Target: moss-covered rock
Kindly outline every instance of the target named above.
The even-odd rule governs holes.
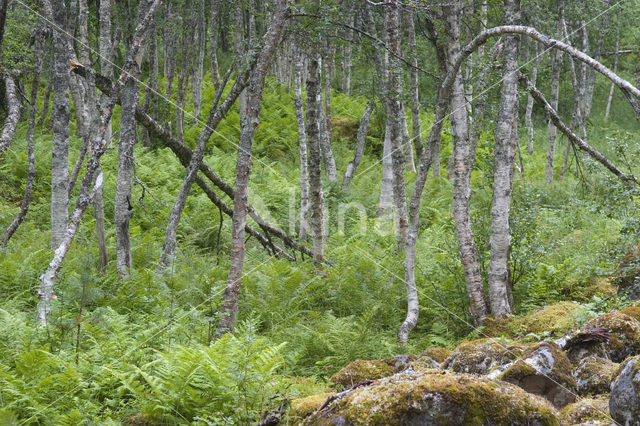
[[[318,394],[292,400],[291,403],[288,415],[290,420],[295,421],[299,421],[301,420],[315,411],[323,404],[324,404],[331,395],[335,393],[324,393],[322,394]]]
[[[620,311],[623,314],[629,315],[638,321],[640,321],[640,306],[630,306]]]
[[[526,391],[543,397],[550,401],[553,405],[560,408],[575,401],[576,383],[572,376],[571,363],[565,354],[558,345],[552,342],[544,342],[534,345],[526,350],[520,359],[509,365],[497,378],[518,385]]]
[[[330,379],[331,382],[344,388],[349,388],[367,380],[372,380],[388,376],[394,374],[394,366],[385,360],[357,360],[350,363],[333,375]]]
[[[350,363],[331,377],[331,382],[346,389],[368,380],[373,380],[386,377],[409,368],[417,359],[416,355],[400,355],[395,357],[378,360],[357,360]],[[430,364],[430,369],[438,366]]]
[[[330,403],[322,410],[305,419],[303,425],[382,425],[387,426],[404,425],[560,425],[559,414],[548,402],[513,385],[481,376],[446,372],[439,373],[435,372],[427,373],[411,370],[378,380],[369,385],[353,389]]]
[[[640,356],[636,356],[625,361],[620,368],[620,373],[613,383],[611,387],[610,401],[609,405],[611,416],[618,423],[624,425],[640,425]]]
[[[583,359],[575,370],[573,374],[576,381],[577,388],[580,395],[589,395],[609,393],[611,384],[614,379],[620,365],[605,358],[595,356],[591,356]]]
[[[466,341],[459,344],[451,353],[443,364],[443,368],[447,369],[460,373],[486,374],[490,371],[517,359],[522,353],[524,349],[522,345],[500,341],[493,339],[477,339],[479,340]]]
[[[433,347],[425,350],[419,357],[428,357],[433,360],[439,363],[444,362],[451,353],[451,350],[444,347]]]
[[[640,354],[640,322],[630,316],[620,312],[614,311],[598,317],[590,321],[585,327],[585,329],[603,328],[607,330],[610,335],[608,341],[601,343],[595,342],[589,345],[584,345],[580,348],[572,348],[568,351],[573,353],[569,355],[574,361],[582,357],[590,355],[600,355],[603,353],[608,358],[615,362],[620,362],[630,355]],[[578,349],[580,349],[581,355],[576,355]]]
[[[560,335],[565,334],[574,328],[578,327],[577,322],[581,305],[571,302],[564,301],[544,307],[526,316],[521,320],[524,332],[529,333],[540,334],[546,332]]]
[[[584,398],[577,402],[568,405],[562,409],[560,413],[563,424],[568,425],[588,424],[593,425],[600,424],[609,426],[613,421],[609,414],[609,400],[607,396],[602,396],[594,399],[590,398]]]

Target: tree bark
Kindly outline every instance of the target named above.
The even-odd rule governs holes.
[[[501,99],[495,131],[493,200],[491,212],[490,259],[488,278],[489,302],[492,314],[499,319],[513,312],[509,299],[509,258],[511,238],[509,223],[514,161],[518,142],[517,122],[518,118],[518,79],[519,37],[515,35],[505,37],[503,56],[503,74],[501,92]],[[520,0],[504,0],[505,24],[518,24],[520,20]]]
[[[269,66],[279,46],[283,29],[288,13],[288,0],[276,0],[275,6],[265,38],[264,46],[257,60],[255,69],[251,76],[247,89],[247,109],[245,115],[245,121],[241,133],[236,166],[236,176],[234,204],[234,212],[232,222],[232,243],[230,259],[230,267],[223,299],[224,303],[221,311],[223,315],[218,324],[217,331],[218,336],[233,330],[237,311],[245,253],[244,236],[244,230],[246,222],[248,188],[251,169],[251,155],[254,135],[258,128],[264,86]]]
[[[389,119],[385,120],[385,132],[383,146],[382,161],[382,174],[380,194],[375,216],[380,217],[391,213],[393,197],[393,162],[392,157],[391,134]]]
[[[121,280],[129,276],[129,269],[132,265],[131,238],[129,231],[129,224],[133,209],[131,202],[131,194],[134,171],[134,147],[136,131],[135,110],[138,103],[139,84],[138,82],[139,70],[134,70],[131,75],[126,81],[121,92],[121,101],[122,105],[121,112],[120,135],[118,147],[118,167],[114,209],[114,221],[116,233],[116,270]]]
[[[553,108],[557,110],[558,106],[560,76],[562,64],[562,52],[559,50],[551,50],[551,91],[550,100]],[[554,164],[556,144],[557,134],[556,128],[550,120],[548,123],[548,134],[547,149],[545,169],[545,178],[547,184],[552,184],[554,177]],[[564,17],[564,0],[558,0],[558,34],[563,35]]]
[[[307,220],[308,216],[309,200],[309,185],[307,169],[307,147],[302,90],[302,77],[304,64],[302,51],[298,48],[295,54],[294,83],[294,102],[298,132],[300,165],[300,191],[301,197],[299,221],[300,222],[299,233],[299,238],[304,241],[307,237],[308,229],[308,224]]]
[[[464,94],[464,87],[460,70],[460,65],[453,61],[460,56],[459,5],[453,4],[443,7],[445,14],[445,30],[448,36],[448,46],[450,62],[449,73],[451,84],[450,106],[452,112],[450,116],[453,141],[454,178],[453,201],[453,213],[460,255],[464,271],[467,293],[470,300],[470,314],[476,324],[482,324],[489,311],[484,291],[477,252],[471,226],[470,209],[470,182],[474,159],[470,155],[470,147],[468,119]]]
[[[422,139],[420,117],[419,85],[418,66],[418,53],[415,30],[414,13],[412,12],[407,15],[407,25],[409,37],[409,49],[411,53],[410,89],[411,99],[412,134],[412,140],[416,150],[417,157],[420,157],[420,152],[424,148]]]
[[[412,144],[411,136],[408,129],[407,119],[404,106],[404,103],[400,102],[401,113],[401,133],[402,137],[401,144],[404,155],[404,162],[409,171],[415,173],[416,171],[415,163]]]
[[[534,130],[532,118],[533,106],[534,100],[531,94],[528,94],[527,98],[527,102],[525,114],[525,123],[527,130],[527,135],[528,141],[527,146],[528,154],[532,155],[534,151]],[[531,80],[534,86],[536,84],[539,59],[540,54],[536,43],[533,43],[532,50],[533,56],[531,74]]]
[[[164,52],[163,75],[167,81],[166,94],[168,97],[172,97],[172,92],[175,75],[177,52],[176,33],[176,14],[175,9],[177,6],[175,0],[167,0],[165,4],[164,15]]]
[[[108,100],[103,106],[100,118],[99,129],[91,147],[91,156],[87,164],[86,172],[83,178],[74,210],[65,230],[64,235],[56,249],[53,257],[46,270],[40,277],[41,282],[37,292],[40,300],[37,309],[38,320],[41,326],[46,326],[51,307],[51,299],[53,295],[55,282],[63,261],[73,241],[83,214],[91,202],[93,195],[92,187],[99,187],[101,183],[100,174],[96,174],[99,168],[99,161],[109,145],[110,140],[105,139],[106,128],[110,120],[121,89],[128,74],[136,66],[135,62],[139,55],[145,32],[152,19],[160,0],[142,0],[139,5],[138,17],[135,31],[123,70]],[[68,77],[68,61],[64,66]],[[60,45],[67,49],[63,39]]]
[[[193,18],[193,0],[185,0],[184,6],[182,12],[181,52],[181,64],[179,74],[176,101],[176,135],[179,140],[183,140],[184,136],[184,116],[186,100],[186,96],[188,89],[188,81],[192,71],[192,64],[191,57],[193,54],[192,47],[194,39]]]
[[[211,17],[210,40],[210,52],[211,72],[215,91],[217,93],[220,88],[220,82],[219,67],[217,57],[218,35],[220,28],[220,4],[219,0],[211,0]]]
[[[143,109],[151,112],[155,118],[157,115],[157,104],[156,93],[158,93],[158,54],[156,34],[156,28],[155,24],[152,24],[149,29],[149,47],[147,51],[148,75],[148,80],[145,86],[144,95]],[[142,129],[142,144],[149,149],[151,144],[148,130],[144,126]]]
[[[619,57],[618,50],[619,52],[620,30],[620,25],[618,25],[616,35],[616,39],[614,59],[613,68],[613,72],[617,74],[618,63]],[[613,96],[615,86],[612,82],[610,88],[606,106],[605,111],[605,119],[609,119],[610,112]],[[535,86],[535,82],[532,82],[534,86]]]
[[[69,43],[65,34],[67,26],[66,21],[66,10],[63,0],[52,10],[55,23],[53,30],[54,60],[54,100],[52,116],[53,129],[51,188],[51,247],[55,248],[59,246],[63,239],[68,220],[68,204],[69,200],[68,189],[69,182],[68,157],[70,117],[69,98],[70,85],[69,66]]]
[[[307,63],[307,78],[306,85],[307,93],[306,126],[308,156],[309,190],[309,218],[312,240],[313,261],[318,268],[324,260],[323,201],[323,192],[321,168],[321,141],[320,126],[322,119],[322,101],[320,67],[320,62],[316,52],[312,52]]]
[[[320,117],[320,121],[319,125],[321,138],[320,140],[323,162],[327,179],[330,182],[337,182],[337,171],[332,149],[332,138],[330,124],[330,118],[327,118],[324,107],[319,111]],[[327,111],[330,115],[330,97],[329,100],[325,102],[325,107],[327,104],[329,109]],[[326,77],[324,81],[325,94],[327,89]],[[323,60],[318,60],[319,64],[323,64]],[[327,68],[325,65],[325,77]]]
[[[366,106],[362,117],[359,126],[356,139],[356,143],[353,160],[347,165],[342,182],[342,189],[347,191],[349,187],[354,174],[362,159],[371,116],[375,105],[373,101],[369,101]]]
[[[17,95],[17,85],[13,77],[6,73],[2,73],[2,78],[4,82],[5,90],[5,96],[8,112],[3,125],[2,130],[0,133],[0,159],[4,153],[10,146],[13,141],[18,122],[20,118],[22,106]]]
[[[200,113],[202,96],[202,88],[204,68],[204,62],[206,42],[205,8],[205,0],[198,0],[198,12],[195,17],[197,21],[196,26],[197,31],[196,34],[197,48],[198,48],[196,56],[197,60],[194,69],[192,88],[193,103],[194,105],[193,121],[194,125],[198,122]]]

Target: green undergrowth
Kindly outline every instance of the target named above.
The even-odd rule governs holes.
[[[237,332],[214,342],[213,338],[228,268],[231,221],[214,207],[199,188],[193,187],[178,232],[179,248],[165,275],[154,273],[170,209],[185,172],[172,153],[153,139],[150,151],[138,144],[135,151],[137,183],[133,189],[131,230],[134,266],[127,281],[116,280],[113,217],[118,150],[113,147],[102,158],[109,263],[104,271],[97,271],[93,211],[88,210],[58,280],[50,325],[43,329],[35,327],[35,287],[49,260],[50,132],[44,127],[36,129],[36,182],[29,215],[0,258],[0,407],[0,423],[77,424],[87,419],[103,424],[117,424],[128,418],[168,423],[228,424],[256,421],[265,410],[278,406],[284,398],[324,392],[328,378],[351,360],[382,358],[406,352],[419,353],[431,346],[453,346],[472,331],[451,210],[452,187],[446,168],[451,150],[450,130],[445,127],[441,157],[443,178],[429,178],[422,199],[416,276],[421,307],[420,319],[407,348],[398,348],[395,335],[406,308],[402,261],[389,220],[374,218],[379,189],[384,116],[378,110],[373,116],[364,157],[348,192],[327,183],[324,189],[329,214],[325,256],[332,262],[319,272],[306,257],[293,262],[269,257],[254,239],[248,240]],[[595,163],[578,153],[563,181],[544,184],[545,132],[543,117],[536,115],[535,154],[524,153],[524,174],[516,173],[512,211],[512,263],[516,312],[522,315],[542,305],[570,299],[583,305],[586,319],[610,306],[605,279],[615,272],[620,258],[638,238],[638,198]],[[262,216],[293,235],[298,233],[299,179],[297,132],[291,92],[269,80],[265,94],[260,127],[256,137],[249,200]],[[480,141],[472,191],[472,219],[483,275],[488,268],[492,173],[492,131],[487,126]],[[19,210],[27,171],[25,119],[12,146],[0,162],[0,228],[4,229]],[[589,129],[593,145],[638,171],[637,127],[625,124],[623,113],[608,122],[594,120]],[[339,174],[352,158],[357,126],[367,99],[333,93],[334,148]],[[212,137],[204,160],[229,183],[233,183],[239,127],[236,107]],[[185,142],[193,146],[201,128],[185,117]],[[173,121],[175,108],[161,101],[161,121]],[[214,90],[206,77],[202,105],[211,104]],[[75,161],[81,140],[71,138],[70,165]],[[423,112],[424,140],[432,119],[431,112]],[[565,140],[561,139],[555,163],[561,164]],[[411,189],[416,175],[407,171],[407,183]],[[613,110],[625,111],[618,98]],[[115,111],[114,126],[119,126],[119,111]],[[599,103],[592,114],[602,116]]]

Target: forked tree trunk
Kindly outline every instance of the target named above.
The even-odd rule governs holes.
[[[299,221],[300,222],[299,233],[299,238],[304,241],[307,237],[308,229],[308,224],[307,220],[308,216],[309,194],[309,183],[307,173],[307,147],[302,90],[303,56],[301,49],[297,49],[295,55],[294,80],[294,101],[299,144],[300,170],[300,191],[301,197]]]
[[[356,143],[353,160],[349,162],[346,168],[342,183],[342,189],[347,191],[349,187],[354,174],[362,159],[371,116],[374,108],[374,102],[369,101],[366,106],[362,117],[359,126],[356,139]]]
[[[69,96],[70,77],[69,72],[69,43],[66,37],[66,10],[63,0],[52,10],[55,23],[53,30],[54,60],[54,102],[52,115],[53,129],[51,188],[51,247],[55,249],[62,242],[67,227],[68,217],[68,204],[69,200],[68,189],[69,182],[68,157],[70,117]]]
[[[236,183],[232,224],[232,242],[230,258],[230,267],[225,290],[223,297],[224,303],[221,311],[223,315],[218,324],[216,333],[218,336],[233,330],[238,309],[238,304],[245,253],[245,237],[244,230],[246,222],[248,189],[251,170],[251,161],[253,138],[258,129],[264,86],[269,66],[279,46],[283,29],[288,13],[288,0],[276,0],[275,6],[265,38],[264,46],[258,58],[247,88],[247,109],[245,115],[245,122],[241,132],[236,169]]]
[[[309,190],[309,221],[312,239],[313,262],[319,268],[324,258],[323,202],[323,192],[321,166],[322,162],[320,124],[322,120],[322,101],[320,67],[317,52],[312,52],[308,59],[307,66],[307,78],[306,85],[307,93],[306,126],[308,156]]]
[[[512,312],[509,297],[509,259],[511,239],[509,223],[514,161],[518,142],[517,122],[518,116],[518,79],[519,37],[515,35],[505,37],[503,56],[503,74],[501,92],[501,99],[495,131],[493,200],[491,212],[490,259],[488,277],[489,301],[492,315],[499,318],[504,317]],[[520,0],[504,0],[505,20],[506,25],[518,24],[520,20]]]

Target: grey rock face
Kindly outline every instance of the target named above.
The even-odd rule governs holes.
[[[621,371],[618,377],[612,385],[609,405],[611,416],[617,423],[627,426],[636,426],[640,425],[640,355],[627,360],[622,364]]]

